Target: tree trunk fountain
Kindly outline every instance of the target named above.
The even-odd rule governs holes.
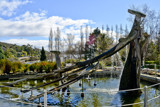
[[[127,60],[124,67],[121,78],[120,83],[119,90],[124,90],[129,89],[140,88],[140,77],[141,63],[143,58],[142,58],[144,53],[145,53],[144,49],[143,49],[145,46],[149,36],[145,36],[145,38],[143,34],[140,26],[142,22],[141,17],[145,17],[145,15],[139,12],[138,12],[131,10],[127,11],[132,14],[135,14],[136,15],[133,26],[134,29],[135,27],[134,32],[137,32],[136,38],[130,42],[130,47]]]

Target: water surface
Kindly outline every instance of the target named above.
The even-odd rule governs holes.
[[[94,107],[101,106],[116,106],[130,103],[134,103],[143,102],[144,95],[143,93],[139,96],[138,97],[134,96],[130,96],[126,94],[121,95],[123,94],[116,92],[118,91],[119,83],[119,78],[115,78],[106,77],[102,78],[91,78],[91,80],[87,80],[85,77],[83,80],[83,88],[79,85],[80,81],[82,84],[82,80],[75,83],[69,86],[69,88],[64,92],[66,93],[62,93],[62,91],[53,93],[48,95],[47,97],[48,105],[55,106],[67,106],[65,105],[72,106],[83,107],[87,107],[92,106],[90,107],[96,106]],[[31,105],[16,103],[16,100],[20,98],[20,97],[25,101],[29,101],[26,99],[30,97],[31,92],[28,92],[24,94],[20,93],[20,90],[25,88],[26,89],[48,82],[53,81],[50,79],[48,80],[32,80],[23,82],[23,84],[18,84],[16,88],[12,88],[6,87],[0,88],[0,97],[2,98],[15,100],[15,102],[2,99],[0,101],[0,105],[5,106],[15,107],[19,106],[30,107]],[[157,87],[149,88],[147,89],[148,95],[148,99],[150,99],[159,95],[160,95],[160,89],[158,85]],[[44,91],[44,88],[48,90],[53,88],[59,85],[60,84],[58,81],[57,83],[46,86],[37,90],[33,90],[33,95],[37,95]],[[155,99],[157,100],[150,101],[148,104],[149,107],[159,107],[160,105],[160,99]],[[148,86],[152,84],[147,82],[146,82],[142,81],[141,83],[141,87]],[[133,107],[143,107],[143,103],[138,105],[134,105]],[[36,98],[33,102],[33,103],[37,103],[40,101]],[[44,100],[42,96],[40,100],[41,101],[42,105]],[[4,82],[13,82],[11,81],[1,81],[0,85]],[[84,93],[84,97],[80,97],[82,92]],[[67,91],[68,90],[71,92],[68,96]],[[96,86],[93,84],[96,83]]]

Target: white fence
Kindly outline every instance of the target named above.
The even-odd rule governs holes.
[[[156,86],[160,86],[160,83],[156,83],[158,84],[149,85],[151,86],[146,86],[143,88],[136,88],[136,89],[122,90],[118,91],[114,90],[116,91],[111,91],[107,92],[106,90],[106,92],[99,90],[99,92],[82,92],[87,94],[98,93],[107,93],[116,92],[114,93],[118,92],[116,93],[121,92],[126,92],[139,90],[143,90],[144,94],[144,100],[141,102],[129,104],[120,105],[116,105],[117,107],[121,107],[122,105],[122,107],[134,105],[138,105],[142,104],[145,106],[143,107],[147,107],[147,105],[150,101],[154,101],[154,100],[159,98],[160,96],[160,95],[154,97],[149,99],[148,98],[149,93],[147,91],[148,88],[151,88]],[[21,97],[19,97],[19,100],[11,99],[7,98],[3,98],[3,99],[16,102],[19,103],[27,104],[35,106],[39,106],[50,107],[52,106],[47,106],[47,90],[44,90],[44,104],[38,103],[40,104],[33,103],[25,102],[21,100],[20,101]],[[83,93],[81,92],[65,92],[68,93],[72,94],[79,93]],[[115,106],[111,106],[109,107],[113,107]]]

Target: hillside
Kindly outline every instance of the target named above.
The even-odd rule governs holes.
[[[33,48],[33,46],[29,44],[20,46],[15,44],[6,43],[2,42],[0,42],[0,49],[1,47],[0,52],[4,54],[6,58],[11,58],[26,57],[30,57],[30,60],[34,60],[39,59],[40,53],[41,50],[37,48]]]

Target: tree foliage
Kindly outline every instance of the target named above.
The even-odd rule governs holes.
[[[4,52],[1,46],[0,47],[0,59],[4,59],[5,57]]]
[[[88,40],[85,47],[86,52],[85,50],[86,54],[85,55],[85,59],[89,58],[93,58],[95,55],[96,54],[100,54],[104,52],[110,48],[110,45],[111,47],[113,42],[112,38],[110,38],[108,33],[101,33],[99,29],[97,28],[90,34],[89,38],[89,42]]]
[[[42,47],[40,59],[40,61],[45,61],[46,60],[46,56],[45,52],[44,47]]]
[[[4,52],[5,57],[7,58],[11,58],[12,55],[9,48],[7,47],[5,51]]]
[[[8,58],[10,59],[14,58],[15,59],[18,57],[23,57],[27,56],[34,57],[34,58],[39,59],[40,53],[40,49],[34,47],[33,49],[33,46],[29,44],[27,45],[17,46],[19,45],[4,43],[5,42],[0,42],[0,48],[1,46],[0,53],[0,59]]]

